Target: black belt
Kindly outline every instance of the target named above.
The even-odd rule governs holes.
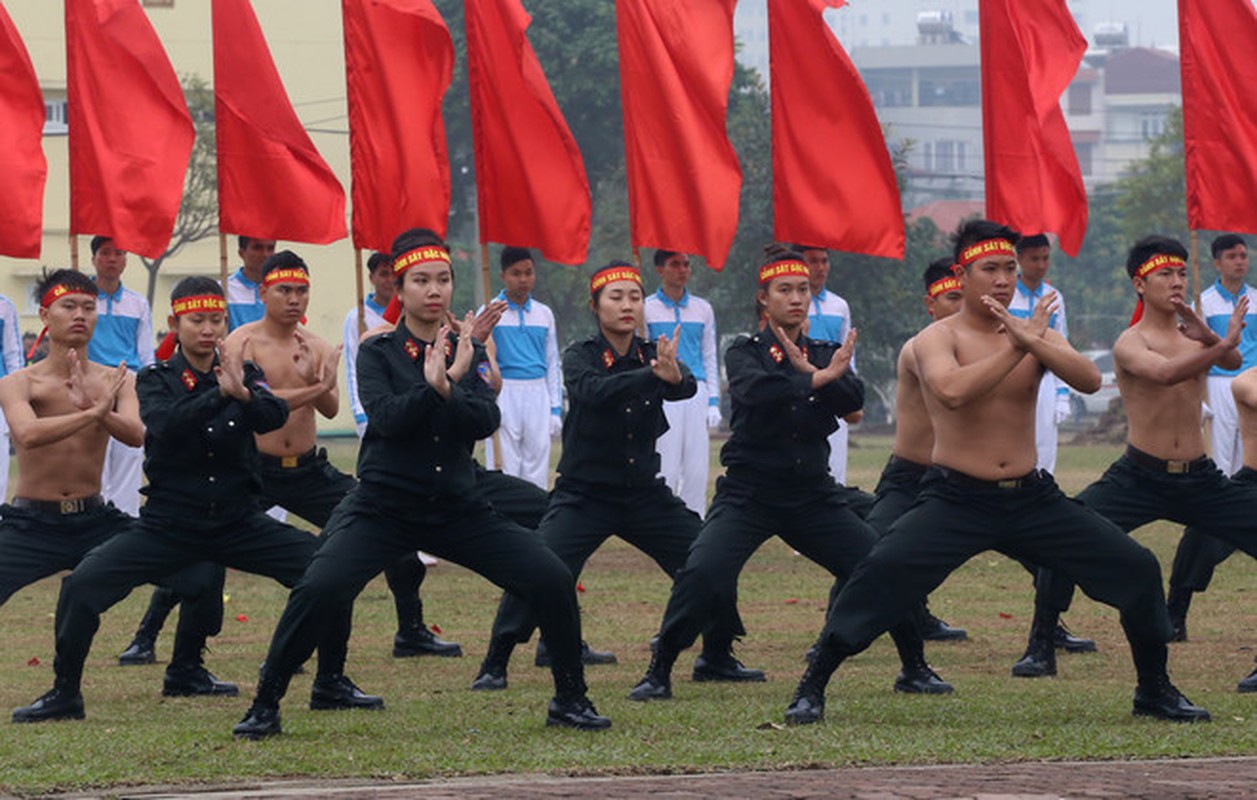
[[[1047,474],[1040,470],[1036,470],[1019,477],[996,480],[981,479],[953,469],[935,465],[935,469],[941,474],[944,479],[958,487],[973,489],[994,489],[1007,490],[1023,488],[1040,484],[1048,480]]]
[[[11,503],[12,507],[32,510],[50,514],[63,515],[79,514],[105,507],[106,502],[102,496],[98,494],[82,498],[55,500],[40,500],[22,497],[15,497]]]
[[[1213,465],[1211,459],[1206,455],[1190,460],[1170,460],[1158,458],[1128,445],[1125,453],[1125,457],[1139,466],[1157,472],[1169,474],[1189,474],[1197,472]]]
[[[900,457],[893,454],[889,457],[887,467],[894,467],[906,471],[912,471],[923,474],[929,469],[930,464],[924,464]]]
[[[259,458],[262,466],[281,469],[293,469],[305,466],[316,461],[319,457],[319,449],[316,447],[303,454],[295,456],[274,456],[267,454],[259,453]]]

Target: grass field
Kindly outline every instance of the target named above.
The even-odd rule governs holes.
[[[484,651],[499,592],[478,576],[447,562],[432,569],[423,590],[428,619],[465,647],[464,659],[391,659],[392,604],[382,578],[373,581],[358,601],[348,672],[365,689],[387,697],[384,712],[313,712],[306,708],[310,676],[296,677],[283,710],[286,735],[261,743],[233,741],[229,731],[248,705],[259,665],[286,594],[269,580],[233,573],[228,578],[227,622],[207,661],[220,677],[240,682],[243,697],[232,699],[165,699],[159,693],[163,666],[118,667],[115,655],[127,644],[148,596],[140,590],[105,616],[84,681],[88,717],[84,722],[21,726],[0,722],[0,792],[29,794],[158,783],[189,785],[293,776],[360,777],[397,780],[496,772],[542,772],[578,775],[779,769],[866,764],[1250,755],[1257,752],[1257,695],[1238,695],[1234,684],[1252,669],[1257,641],[1257,571],[1249,558],[1237,555],[1220,568],[1212,588],[1193,604],[1189,642],[1172,646],[1170,668],[1177,685],[1215,715],[1211,725],[1180,726],[1135,719],[1129,714],[1134,675],[1114,611],[1080,596],[1066,619],[1075,632],[1096,638],[1100,653],[1061,657],[1059,677],[1036,680],[1011,679],[1008,668],[1021,653],[1031,611],[1031,580],[1021,567],[995,553],[979,556],[959,571],[931,598],[933,611],[970,631],[970,643],[929,646],[930,661],[958,689],[954,697],[905,697],[890,691],[898,664],[885,638],[841,669],[830,689],[827,724],[787,730],[777,724],[804,665],[802,656],[820,626],[830,578],[774,539],[750,563],[740,583],[741,610],[750,634],[737,653],[749,665],[767,669],[769,682],[745,687],[692,683],[687,679],[692,652],[678,662],[673,702],[638,705],[624,698],[649,661],[647,642],[657,626],[670,585],[651,561],[616,540],[595,554],[582,578],[585,638],[620,655],[620,665],[589,669],[590,694],[615,727],[596,735],[545,729],[544,709],[551,692],[549,673],[531,666],[531,646],[517,652],[506,693],[482,694],[467,690]],[[0,695],[6,708],[26,704],[52,685],[52,614],[59,578],[20,591],[0,611]],[[1118,448],[1065,446],[1057,469],[1064,489],[1075,492],[1101,473]],[[851,452],[851,482],[870,490],[889,450],[889,440],[855,435]],[[1168,566],[1180,531],[1159,523],[1136,533]],[[353,445],[336,443],[334,460],[351,469]],[[169,655],[170,626],[158,644],[161,659]]]

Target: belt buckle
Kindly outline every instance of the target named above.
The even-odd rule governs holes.
[[[290,469],[298,466],[299,456],[294,456],[290,455],[281,457],[281,467]]]
[[[997,482],[997,487],[1004,490],[1011,489],[1015,489],[1020,487],[1021,481],[1020,479],[1005,479]]]
[[[1166,470],[1168,474],[1188,474],[1190,467],[1190,462],[1185,460],[1166,460]]]
[[[59,501],[60,503],[60,513],[64,515],[79,513],[83,501],[80,499],[63,499]]]

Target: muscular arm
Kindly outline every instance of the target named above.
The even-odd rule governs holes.
[[[1004,339],[997,349],[986,357],[967,365],[960,365],[956,357],[952,333],[944,328],[931,327],[919,334],[914,345],[918,371],[923,387],[950,409],[957,409],[990,392],[1019,364],[1026,353],[1017,349]]]
[[[89,427],[100,423],[101,416],[92,408],[68,414],[44,417],[37,416],[30,402],[28,385],[22,376],[9,376],[0,381],[0,403],[9,425],[11,436],[17,445],[25,449],[32,449],[58,442],[70,437]]]
[[[1129,330],[1119,337],[1113,348],[1115,363],[1122,369],[1134,376],[1162,386],[1171,386],[1196,377],[1215,363],[1219,363],[1228,350],[1239,360],[1239,353],[1220,339],[1213,344],[1192,349],[1174,356],[1168,357],[1151,349],[1142,335],[1135,331]]]
[[[1029,344],[1028,352],[1032,355],[1058,378],[1078,391],[1087,394],[1092,394],[1099,389],[1101,381],[1099,369],[1093,361],[1074,350],[1060,334],[1053,330],[1047,330],[1043,337],[1035,339]]]

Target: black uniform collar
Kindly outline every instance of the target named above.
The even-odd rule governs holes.
[[[415,337],[403,323],[399,323],[392,335],[396,341],[398,347],[408,360],[412,361],[422,366],[422,360],[427,348],[433,344]],[[445,357],[448,366],[453,360],[457,343],[457,337],[451,332],[445,341]]]
[[[788,362],[789,358],[773,330],[772,326],[767,326],[753,338],[764,346],[775,363],[780,364]],[[808,357],[808,349],[809,339],[801,332],[795,341],[795,345],[800,349],[805,359]]]
[[[166,363],[178,373],[183,383],[190,392],[203,382],[212,385],[217,385],[217,376],[213,369],[219,365],[219,358],[216,352],[209,370],[205,372],[201,372],[194,368],[186,358],[180,348],[175,353]]]
[[[601,351],[602,361],[605,368],[611,370],[616,363],[623,362],[630,366],[647,365],[649,356],[646,351],[649,343],[645,341],[635,334],[632,339],[626,353],[622,355],[618,354],[607,338],[601,332],[593,339]]]

